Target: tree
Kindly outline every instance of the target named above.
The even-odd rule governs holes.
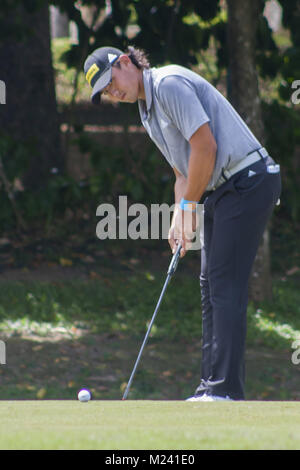
[[[228,46],[229,68],[229,88],[230,100],[234,106],[258,139],[264,146],[265,138],[264,125],[262,117],[261,101],[259,96],[258,77],[255,56],[256,58],[257,33],[262,3],[260,0],[227,0],[228,8]],[[271,298],[272,294],[270,263],[269,240],[269,229],[266,227],[254,264],[250,281],[250,297],[254,300],[260,301],[267,298]]]
[[[48,2],[44,0],[37,0],[30,2],[13,2],[5,1],[1,7],[0,20],[4,29],[0,35],[0,46],[1,78],[6,84],[6,105],[1,107],[0,124],[2,138],[7,137],[13,138],[14,142],[20,142],[27,150],[28,158],[21,158],[17,165],[24,166],[23,184],[31,189],[43,187],[49,176],[51,167],[63,167],[60,144],[59,123],[56,102],[50,43],[49,14]],[[6,154],[4,164],[9,166],[16,156]]]

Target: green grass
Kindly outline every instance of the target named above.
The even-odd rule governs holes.
[[[27,282],[5,281],[0,282],[0,339],[6,342],[7,364],[0,366],[0,399],[22,399],[74,399],[78,389],[85,386],[91,388],[95,399],[108,400],[119,399],[123,393],[162,287],[165,276],[150,268],[128,272],[106,267],[104,261],[98,273],[93,265],[93,279],[70,281]],[[201,323],[200,292],[198,280],[184,274],[185,265],[181,264],[168,287],[132,387],[130,394],[130,400],[173,400],[183,399],[193,393],[199,381],[201,352]],[[300,294],[296,279],[278,280],[274,283],[274,300],[256,305],[250,303],[248,310],[248,327],[246,361],[246,399],[251,400],[299,400],[299,366],[292,363],[293,341],[300,339]]]
[[[74,401],[45,401],[41,402],[27,401],[8,401],[0,402],[0,413],[1,417],[0,430],[1,436],[0,449],[104,449],[108,450],[141,449],[210,449],[300,449],[299,435],[300,431],[300,402],[239,402],[199,403],[148,401],[92,401],[88,403],[81,403]]]
[[[143,334],[151,317],[165,279],[164,275],[146,271],[127,274],[102,275],[102,279],[82,281],[48,282],[8,282],[4,281],[0,283],[0,332],[10,335],[19,335],[25,332],[46,336],[51,330],[58,329],[68,337],[73,337],[74,328],[85,329],[97,333],[110,332]],[[289,347],[294,340],[300,338],[300,294],[296,280],[287,282],[278,280],[274,284],[274,297],[272,302],[264,302],[259,305],[249,304],[248,311],[248,345],[263,344],[268,347],[283,349]],[[179,276],[171,281],[162,303],[158,318],[153,327],[152,335],[161,338],[166,337],[170,339],[182,338],[201,337],[201,323],[200,290],[198,280]]]

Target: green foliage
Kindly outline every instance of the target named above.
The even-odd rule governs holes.
[[[11,181],[15,178],[21,176],[28,167],[30,155],[33,149],[29,142],[16,142],[13,136],[5,135],[2,133],[0,133],[0,155],[6,174],[7,178]]]
[[[259,68],[260,77],[264,78],[268,77],[271,78],[275,78],[278,73],[278,71],[282,65],[283,61],[282,55],[280,54],[279,49],[273,37],[272,32],[269,26],[267,21],[265,17],[260,17],[259,22],[257,34],[257,44],[256,61]]]
[[[94,171],[89,181],[90,192],[98,201],[102,199],[114,200],[120,195],[127,195],[132,202],[137,202],[150,203],[156,201],[168,201],[172,204],[174,178],[170,177],[170,169],[156,149],[153,147],[149,147],[149,151],[141,153],[133,153],[128,145],[126,149],[113,146],[107,147],[100,147],[98,143],[82,132],[77,139],[77,143],[81,152],[89,153],[92,166]]]
[[[300,14],[300,0],[278,0],[283,9],[283,25],[290,30],[292,36],[292,40],[295,45],[300,45],[300,32],[299,28]]]
[[[281,98],[285,101],[289,101],[291,94],[290,88],[293,81],[300,78],[300,31],[299,27],[300,17],[300,0],[278,0],[283,9],[283,15],[282,19],[284,27],[289,31],[292,43],[291,46],[284,50],[282,56],[282,61],[278,69],[278,73],[282,75],[283,79],[280,85],[279,92]]]
[[[1,199],[6,202],[2,206],[0,214],[0,226],[5,228],[6,230],[14,228],[16,224],[14,208],[10,199],[14,199],[15,205],[28,223],[33,223],[37,220],[49,223],[55,215],[63,214],[66,208],[82,201],[83,192],[78,183],[68,176],[54,173],[49,179],[47,185],[37,192],[22,187],[21,179],[28,167],[33,149],[32,143],[28,142],[16,142],[12,136],[6,136],[2,135],[0,138],[0,154],[2,166],[2,170],[0,191]],[[9,187],[3,182],[3,175]]]
[[[298,189],[299,181],[299,174],[295,168],[294,155],[295,148],[300,145],[300,114],[296,109],[280,104],[276,100],[269,104],[263,102],[263,113],[265,122],[266,136],[266,146],[273,158],[281,164],[281,168],[283,179],[283,186],[281,204],[281,210],[291,217],[294,222],[298,220],[300,212],[300,197]]]
[[[88,180],[78,181],[64,173],[52,173],[46,185],[37,192],[18,187],[15,183],[16,179],[21,178],[27,168],[31,153],[31,145],[17,144],[11,137],[1,137],[0,142],[0,153],[4,170],[12,192],[16,205],[28,224],[45,223],[47,227],[54,223],[56,217],[63,217],[66,209],[81,208],[93,216],[96,208],[100,201],[116,201],[119,195],[127,195],[131,202],[143,202],[144,204],[164,201],[173,204],[173,186],[174,180],[169,167],[154,147],[150,146],[148,151],[138,154],[133,154],[130,149],[119,148],[114,146],[102,147],[96,142],[83,132],[79,132],[77,137],[73,139],[73,144],[77,144],[81,152],[89,154],[93,171]],[[0,194],[6,203],[0,213],[0,226],[12,229],[16,223],[14,211],[4,186],[2,184]]]
[[[281,99],[288,102],[291,98],[292,91],[291,86],[294,81],[299,79],[300,73],[300,51],[299,47],[293,47],[288,48],[285,52],[283,59],[283,64],[280,71],[283,78],[280,84],[279,89],[279,94]]]
[[[94,6],[94,26],[87,26],[73,2],[69,0],[52,0],[50,3],[59,7],[62,11],[66,12],[71,20],[75,21],[78,27],[80,40],[79,45],[73,45],[72,49],[65,55],[68,66],[74,66],[76,61],[79,68],[87,54],[95,48],[95,43],[99,46],[112,45],[124,49],[131,44],[146,50],[150,56],[150,60],[157,65],[169,62],[177,62],[183,65],[189,65],[198,63],[196,57],[199,50],[207,48],[209,35],[214,33],[214,29],[200,23],[194,24],[187,24],[186,17],[194,13],[206,21],[212,21],[220,12],[220,2],[216,0],[197,3],[193,1],[180,2],[176,0],[171,0],[167,2],[163,0],[133,0],[129,2],[122,0],[112,0],[110,14],[104,15],[106,5],[105,1],[98,2],[86,1],[81,2],[82,6]],[[100,25],[96,20],[101,12],[104,18]],[[132,36],[132,30],[129,26],[138,25],[136,33]]]

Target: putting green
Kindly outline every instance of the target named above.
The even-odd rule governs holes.
[[[178,401],[92,401],[83,403],[75,401],[0,401],[0,449],[104,449],[108,450],[156,449],[188,449],[192,450],[205,449],[300,449],[300,402],[236,402],[190,403]]]

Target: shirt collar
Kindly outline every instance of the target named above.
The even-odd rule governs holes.
[[[150,110],[152,103],[153,86],[151,69],[144,69],[143,72],[143,81],[145,93],[146,101],[142,100],[139,100],[139,106],[143,109],[145,114],[148,114]]]

